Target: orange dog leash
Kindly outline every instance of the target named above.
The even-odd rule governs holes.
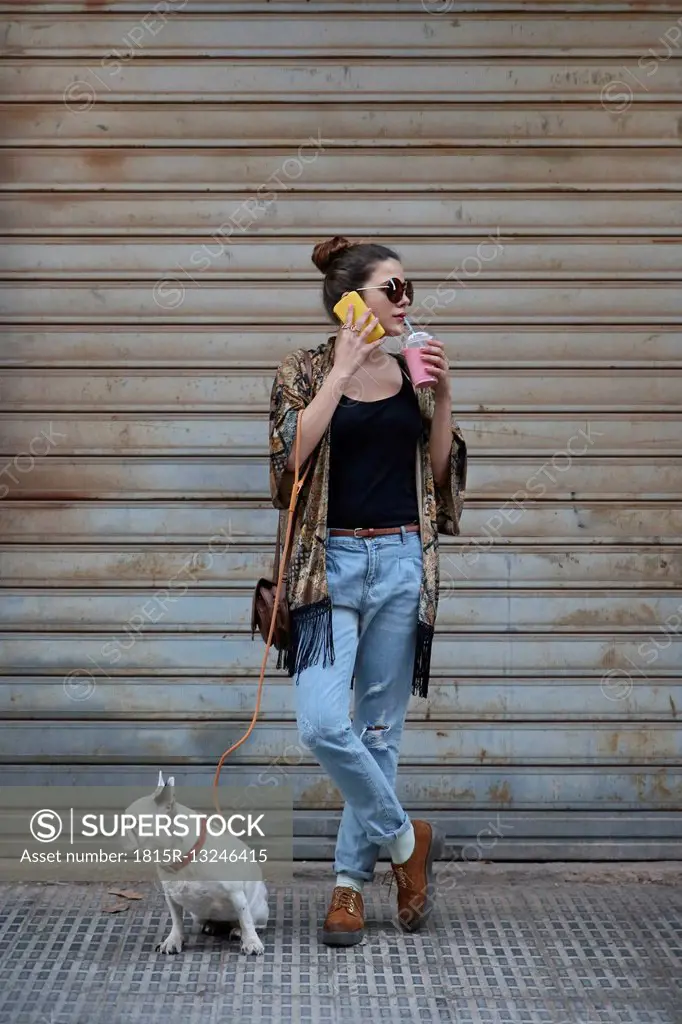
[[[228,756],[245,742],[253,731],[259,714],[265,673],[276,622],[276,615],[281,593],[287,561],[287,554],[295,519],[294,512],[299,494],[307,478],[311,464],[310,460],[303,475],[299,481],[299,463],[302,411],[299,410],[295,443],[295,463],[294,480],[288,512],[287,529],[276,587],[273,611],[268,637],[260,671],[254,712],[248,728],[241,738],[229,747],[221,756],[217,766],[213,782],[213,800],[217,812],[221,813],[218,798],[219,779],[222,767]]]

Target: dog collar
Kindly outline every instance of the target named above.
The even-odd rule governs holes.
[[[184,867],[193,862],[193,855],[197,853],[203,846],[205,842],[207,834],[207,822],[205,816],[201,821],[200,833],[194,845],[180,860],[170,864],[166,864],[162,865],[165,870],[176,872],[182,870]]]

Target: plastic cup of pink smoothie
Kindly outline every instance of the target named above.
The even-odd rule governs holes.
[[[414,388],[422,388],[431,386],[437,383],[437,379],[431,375],[429,365],[423,360],[423,349],[432,337],[425,332],[412,332],[407,338],[403,352]]]

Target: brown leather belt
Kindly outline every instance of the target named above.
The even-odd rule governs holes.
[[[400,534],[403,529],[408,533],[419,532],[420,528],[419,524],[411,524],[403,527],[383,528],[359,528],[351,529],[329,528],[329,536],[372,537],[396,534]]]

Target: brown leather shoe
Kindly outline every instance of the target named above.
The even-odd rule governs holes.
[[[364,935],[364,901],[361,893],[348,887],[336,886],[333,892],[329,909],[322,929],[322,941],[326,944],[332,946],[349,946],[361,942]]]
[[[416,819],[412,821],[415,837],[415,847],[410,858],[402,864],[392,864],[392,869],[398,885],[398,917],[400,925],[405,931],[414,932],[426,921],[431,912],[434,887],[432,876],[432,862],[442,856],[444,845],[443,837],[428,822]]]

